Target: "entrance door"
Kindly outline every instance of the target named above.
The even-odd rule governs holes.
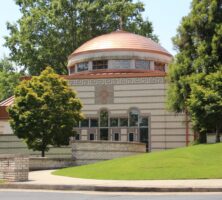
[[[108,132],[108,128],[101,128],[100,131],[100,140],[108,140],[108,136],[109,136]]]
[[[145,143],[146,143],[146,149],[147,153],[149,149],[148,148],[148,127],[144,128],[140,128],[140,142]]]
[[[146,143],[147,141],[148,143],[148,128],[140,128],[140,142]]]

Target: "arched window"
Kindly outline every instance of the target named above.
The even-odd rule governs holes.
[[[129,125],[134,127],[137,126],[138,126],[139,117],[139,113],[138,109],[134,109],[136,108],[132,109],[131,109],[129,113]]]
[[[108,111],[106,110],[101,110],[100,113],[100,127],[108,127],[108,119],[109,121]]]

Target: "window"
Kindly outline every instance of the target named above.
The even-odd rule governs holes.
[[[148,125],[148,118],[146,117],[142,117],[140,120],[140,127],[147,127]]]
[[[148,128],[141,128],[139,129],[140,135],[140,142],[145,143],[149,142],[148,141]]]
[[[78,63],[77,66],[77,71],[79,72],[88,70],[88,62],[81,62],[83,63]]]
[[[134,133],[129,133],[129,140],[130,142],[134,141]]]
[[[112,60],[112,66],[110,66],[114,69],[129,69],[131,65],[131,60]]]
[[[100,69],[107,69],[108,67],[108,61],[106,60],[100,60],[96,61],[93,61],[93,70]]]
[[[118,118],[110,118],[110,126],[113,127],[118,127]]]
[[[138,69],[150,70],[150,61],[144,60],[136,60],[135,63],[135,68]]]
[[[109,132],[108,128],[103,128],[101,129],[100,130],[100,140],[108,140],[109,138]]]
[[[154,62],[155,68],[155,70],[164,71],[165,71],[165,64],[163,63],[158,62]]]
[[[108,111],[106,110],[101,110],[100,115],[100,127],[108,127]]]
[[[91,121],[90,126],[91,127],[98,127],[98,119],[96,118],[92,118],[94,119],[90,119],[90,123]]]
[[[114,133],[114,141],[119,141],[119,133]]]
[[[74,66],[69,68],[69,72],[70,74],[74,74],[75,72],[75,67]]]
[[[138,110],[137,109],[133,109],[129,112],[129,116],[130,126],[134,126],[132,127],[137,126],[138,126],[139,114]]]
[[[90,142],[91,141],[95,140],[95,135],[92,133],[90,133],[89,138]]]
[[[85,120],[81,121],[81,127],[89,127],[89,119],[83,119]]]
[[[76,140],[80,140],[80,134],[78,132],[75,137]]]
[[[120,118],[120,126],[123,127],[128,127],[128,118]]]

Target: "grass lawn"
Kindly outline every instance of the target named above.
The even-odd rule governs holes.
[[[143,180],[166,179],[195,179],[218,178],[222,178],[222,143],[220,144],[215,144],[197,145],[185,148],[181,148],[167,151],[143,154],[106,161],[93,164],[75,167],[67,168],[59,170],[53,172],[54,175],[58,175],[72,177],[94,179],[124,180]]]
[[[5,182],[2,180],[0,180],[0,184],[3,184]]]

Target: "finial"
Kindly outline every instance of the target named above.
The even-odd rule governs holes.
[[[122,16],[119,17],[120,25],[120,30],[123,30],[123,21]]]

